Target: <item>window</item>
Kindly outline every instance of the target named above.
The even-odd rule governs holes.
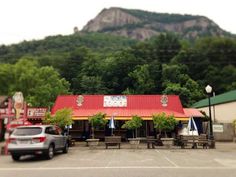
[[[45,131],[46,135],[47,134],[55,135],[56,133],[54,128],[52,127],[47,127]]]
[[[40,134],[42,132],[42,128],[40,127],[23,127],[21,128],[16,128],[14,132],[13,131],[13,135],[21,136],[36,135]]]

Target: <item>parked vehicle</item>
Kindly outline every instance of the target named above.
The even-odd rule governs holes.
[[[68,136],[62,134],[62,130],[58,127],[54,125],[30,125],[28,126],[20,126],[16,128],[10,136],[8,149],[11,154],[13,160],[18,161],[22,155],[34,154],[35,155],[42,155],[46,157],[47,159],[51,159],[54,157],[54,153],[62,149],[63,153],[67,153],[69,147]]]

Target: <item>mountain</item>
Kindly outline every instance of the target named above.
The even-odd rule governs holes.
[[[99,32],[108,33],[116,35],[128,37],[134,39],[143,40],[148,39],[155,35],[165,32],[177,33],[181,37],[188,39],[194,39],[198,37],[209,36],[233,36],[229,33],[220,28],[216,23],[206,17],[202,16],[184,15],[177,14],[157,13],[150,12],[139,10],[132,10],[112,7],[114,8],[103,9],[95,18],[91,20],[83,27],[82,32]]]
[[[128,47],[138,42],[137,41],[120,36],[116,36],[108,34],[98,33],[85,33],[80,32],[70,35],[65,35],[49,36],[42,40],[23,41],[23,42],[6,46],[7,45],[0,45],[0,63],[4,63],[13,62],[17,61],[20,58],[24,56],[32,56],[37,57],[53,55],[64,57],[64,55],[72,52],[76,50],[81,47],[85,47],[90,49],[95,52],[104,53],[111,52],[123,49]]]

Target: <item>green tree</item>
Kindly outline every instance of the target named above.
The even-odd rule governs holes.
[[[138,64],[139,66],[140,64],[140,59],[135,57],[129,50],[125,50],[123,51],[114,53],[113,55],[106,57],[108,58],[104,60],[103,72],[103,76],[102,77],[108,89],[114,94],[119,94],[121,93],[127,88],[131,85],[131,79],[128,75],[128,73],[132,72]]]
[[[153,115],[153,118],[154,128],[156,128],[159,132],[161,134],[163,130],[165,133],[165,137],[167,137],[167,136],[166,132],[174,130],[175,127],[177,123],[173,115],[169,115],[169,116],[164,113],[159,113],[161,114]]]
[[[181,48],[181,44],[177,36],[171,33],[168,33],[164,34],[164,33],[150,40],[154,41],[153,42],[153,52],[155,53],[156,57],[160,62],[165,63],[169,63],[173,57],[177,55],[180,52]]]
[[[133,85],[133,89],[135,93],[140,94],[150,93],[154,90],[155,86],[155,83],[150,74],[149,69],[149,65],[145,64],[146,65],[139,66],[133,71],[128,74],[132,79],[134,84]]]
[[[31,103],[33,106],[46,107],[51,106],[54,104],[56,97],[60,94],[68,94],[69,87],[69,83],[65,79],[61,78],[59,74],[56,70],[51,67],[40,67],[36,60],[25,59],[21,59],[15,64],[5,64],[0,66],[0,77],[1,75],[0,84],[5,86],[0,89],[0,94],[7,95],[13,95],[17,90],[22,92],[27,102]]]
[[[105,87],[105,83],[103,82],[101,77],[99,76],[87,76],[85,75],[81,78],[80,83],[80,93],[85,94],[104,94],[108,93],[108,89]]]
[[[128,121],[124,122],[126,123],[122,125],[122,128],[129,129],[129,130],[133,130],[133,138],[137,137],[137,129],[141,127],[142,125],[142,118],[140,116],[134,115],[136,116],[132,116],[132,119]]]
[[[164,65],[163,70],[163,78],[164,82],[163,83],[163,87],[164,89],[162,93],[165,94],[172,94],[179,95],[183,105],[187,107],[191,105],[195,102],[202,98],[204,95],[203,91],[197,82],[190,78],[186,73],[186,67],[181,65]]]
[[[49,113],[46,114],[44,120],[43,118],[43,123],[45,124],[49,124],[56,125],[62,128],[63,129],[66,127],[64,126],[68,126],[73,124],[72,115],[72,109],[65,108],[57,111],[56,111],[55,115],[52,115]]]
[[[49,106],[51,107],[54,103],[57,96],[61,94],[68,94],[69,92],[69,84],[63,77],[61,80],[59,73],[55,71],[52,67],[43,67],[38,70],[36,76],[35,74],[36,80],[37,78],[36,83],[34,87],[30,89],[30,94],[28,97],[28,101],[33,104],[31,105],[38,106]]]
[[[98,113],[90,117],[89,118],[88,120],[91,125],[92,129],[92,138],[93,140],[95,136],[94,131],[96,127],[102,127],[106,125],[107,121],[105,118],[106,116],[107,115],[102,113]]]
[[[75,51],[72,52],[69,57],[65,62],[64,66],[62,70],[62,77],[66,78],[65,79],[71,83],[71,90],[76,90],[77,85],[72,81],[77,77],[80,72],[82,68],[81,66],[83,62],[88,55],[88,49],[84,47],[80,47],[82,48],[79,48]]]

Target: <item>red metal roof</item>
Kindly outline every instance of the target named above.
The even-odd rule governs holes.
[[[168,102],[166,107],[162,106],[161,99],[162,95],[125,95],[127,99],[127,107],[104,107],[104,96],[108,95],[83,95],[83,102],[81,106],[77,106],[77,100],[79,95],[63,95],[57,97],[56,101],[52,109],[52,114],[54,114],[57,110],[65,108],[73,108],[73,117],[88,117],[93,115],[99,112],[106,113],[107,116],[111,116],[115,114],[118,117],[130,117],[134,115],[138,115],[142,117],[150,117],[154,114],[158,114],[159,113],[164,112],[169,115],[174,114],[175,117],[187,117],[184,112],[182,105],[178,96],[174,95],[168,95]],[[115,94],[110,96],[116,96]],[[119,96],[121,95],[116,95]]]
[[[186,116],[191,117],[204,117],[204,115],[198,110],[194,108],[184,108],[184,112]]]

